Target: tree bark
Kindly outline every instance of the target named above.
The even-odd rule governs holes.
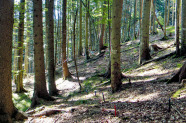
[[[15,118],[15,120],[23,120],[27,118],[27,117],[18,112],[18,111],[14,106],[12,99],[12,91],[11,76],[11,72],[12,54],[12,42],[13,26],[13,22],[14,22],[13,18],[14,2],[11,0],[1,0],[0,3],[0,46],[0,112],[1,110],[0,117],[0,122],[3,123],[12,123],[12,119]]]
[[[88,18],[89,8],[89,0],[86,0],[86,12],[85,16],[86,20],[85,25],[85,34],[86,32],[85,37],[85,50],[86,60],[90,59],[89,55],[88,46],[88,22],[89,16]]]
[[[66,51],[66,31],[67,33],[66,28],[66,10],[67,0],[63,0],[63,13],[62,18],[63,16],[62,23],[62,38],[63,36],[62,45],[62,57],[63,71],[63,78],[66,79],[70,77],[71,77],[71,75],[68,68],[67,64]]]
[[[47,61],[48,65],[46,66],[48,66],[47,71],[48,69],[48,82],[49,94],[52,95],[58,95],[58,91],[56,87],[55,80],[55,69],[54,54],[54,20],[53,16],[54,6],[54,0],[48,0],[48,15],[47,15],[49,20],[47,21],[49,22],[48,25],[48,34],[47,45],[48,45],[47,49],[48,53],[47,59],[48,63]]]
[[[118,1],[113,1],[112,12],[112,26],[111,41],[112,45],[111,56],[111,83],[112,91],[115,92],[120,89],[122,84],[121,80],[121,76],[120,59],[120,41],[121,33],[120,35],[121,31],[120,33],[121,28],[121,24],[122,8],[123,0],[116,0]]]
[[[186,18],[186,1],[184,0],[182,0],[182,8],[181,15],[182,13],[181,22],[181,54],[182,56],[186,56],[186,20],[185,22]]]
[[[80,22],[79,27],[79,47],[78,51],[79,49],[78,54],[80,57],[82,54],[82,1],[80,0],[80,6],[79,10],[80,8],[79,15],[80,13],[79,18],[79,24]]]
[[[176,16],[175,14],[176,18],[175,22],[176,20],[175,27],[175,36],[176,50],[176,55],[179,56],[180,55],[180,51],[179,44],[180,44],[179,39],[179,24],[180,26],[179,22],[180,10],[180,0],[176,0]]]
[[[149,47],[149,26],[150,12],[151,0],[144,0],[143,7],[143,11],[142,22],[141,37],[140,46],[140,50],[139,63],[141,64],[146,61],[150,59],[151,59]]]
[[[34,60],[35,76],[34,91],[33,100],[37,98],[42,98],[48,100],[53,100],[53,98],[49,96],[48,91],[47,93],[46,82],[45,74],[44,59],[43,41],[43,36],[42,19],[42,0],[33,0],[33,24],[34,42]]]
[[[23,87],[23,71],[24,73],[23,66],[23,51],[24,35],[24,21],[25,5],[25,0],[21,0],[20,3],[19,21],[18,39],[18,64],[17,66],[18,74],[16,82],[16,92],[19,93],[26,92],[26,91]]]

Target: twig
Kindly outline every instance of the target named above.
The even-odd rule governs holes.
[[[177,111],[180,116],[184,119],[185,119],[185,116],[180,113],[176,108],[172,106],[173,109]]]

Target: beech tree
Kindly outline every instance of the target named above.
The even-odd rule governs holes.
[[[114,2],[113,0],[112,11],[112,25],[111,42],[112,47],[111,50],[111,83],[112,91],[114,92],[118,90],[121,86],[122,85],[121,78],[120,60],[120,43],[121,31],[120,33],[121,28],[121,24],[122,8],[123,0],[115,0]]]
[[[12,118],[15,118],[15,120],[23,120],[27,118],[27,117],[18,112],[18,111],[14,106],[12,99],[12,91],[11,76],[11,72],[12,54],[12,42],[13,24],[14,20],[13,19],[14,1],[12,0],[1,0],[0,3],[0,46],[0,112],[1,110],[0,117],[0,122],[3,123],[12,123]]]

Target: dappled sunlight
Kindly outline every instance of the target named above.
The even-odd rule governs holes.
[[[72,82],[68,80],[64,80],[61,78],[57,80],[56,79],[56,84],[59,90],[67,90],[71,92],[76,90],[80,87],[79,86],[78,82]]]
[[[157,92],[149,94],[135,95],[131,95],[127,98],[121,98],[117,100],[120,101],[127,102],[125,101],[130,102],[134,102],[145,101],[152,100],[156,98],[158,98],[159,93]]]

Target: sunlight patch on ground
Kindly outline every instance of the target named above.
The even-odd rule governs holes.
[[[159,93],[157,91],[156,93],[146,94],[148,95],[144,94],[140,95],[135,96],[137,95],[132,95],[127,98],[121,98],[118,100],[116,101],[127,102],[125,101],[132,102],[145,101],[151,100],[155,98],[158,98]]]
[[[77,82],[72,82],[68,80],[64,80],[61,78],[57,80],[56,79],[56,84],[58,87],[58,89],[62,90],[67,89],[71,91],[73,91],[79,88],[79,86]]]

